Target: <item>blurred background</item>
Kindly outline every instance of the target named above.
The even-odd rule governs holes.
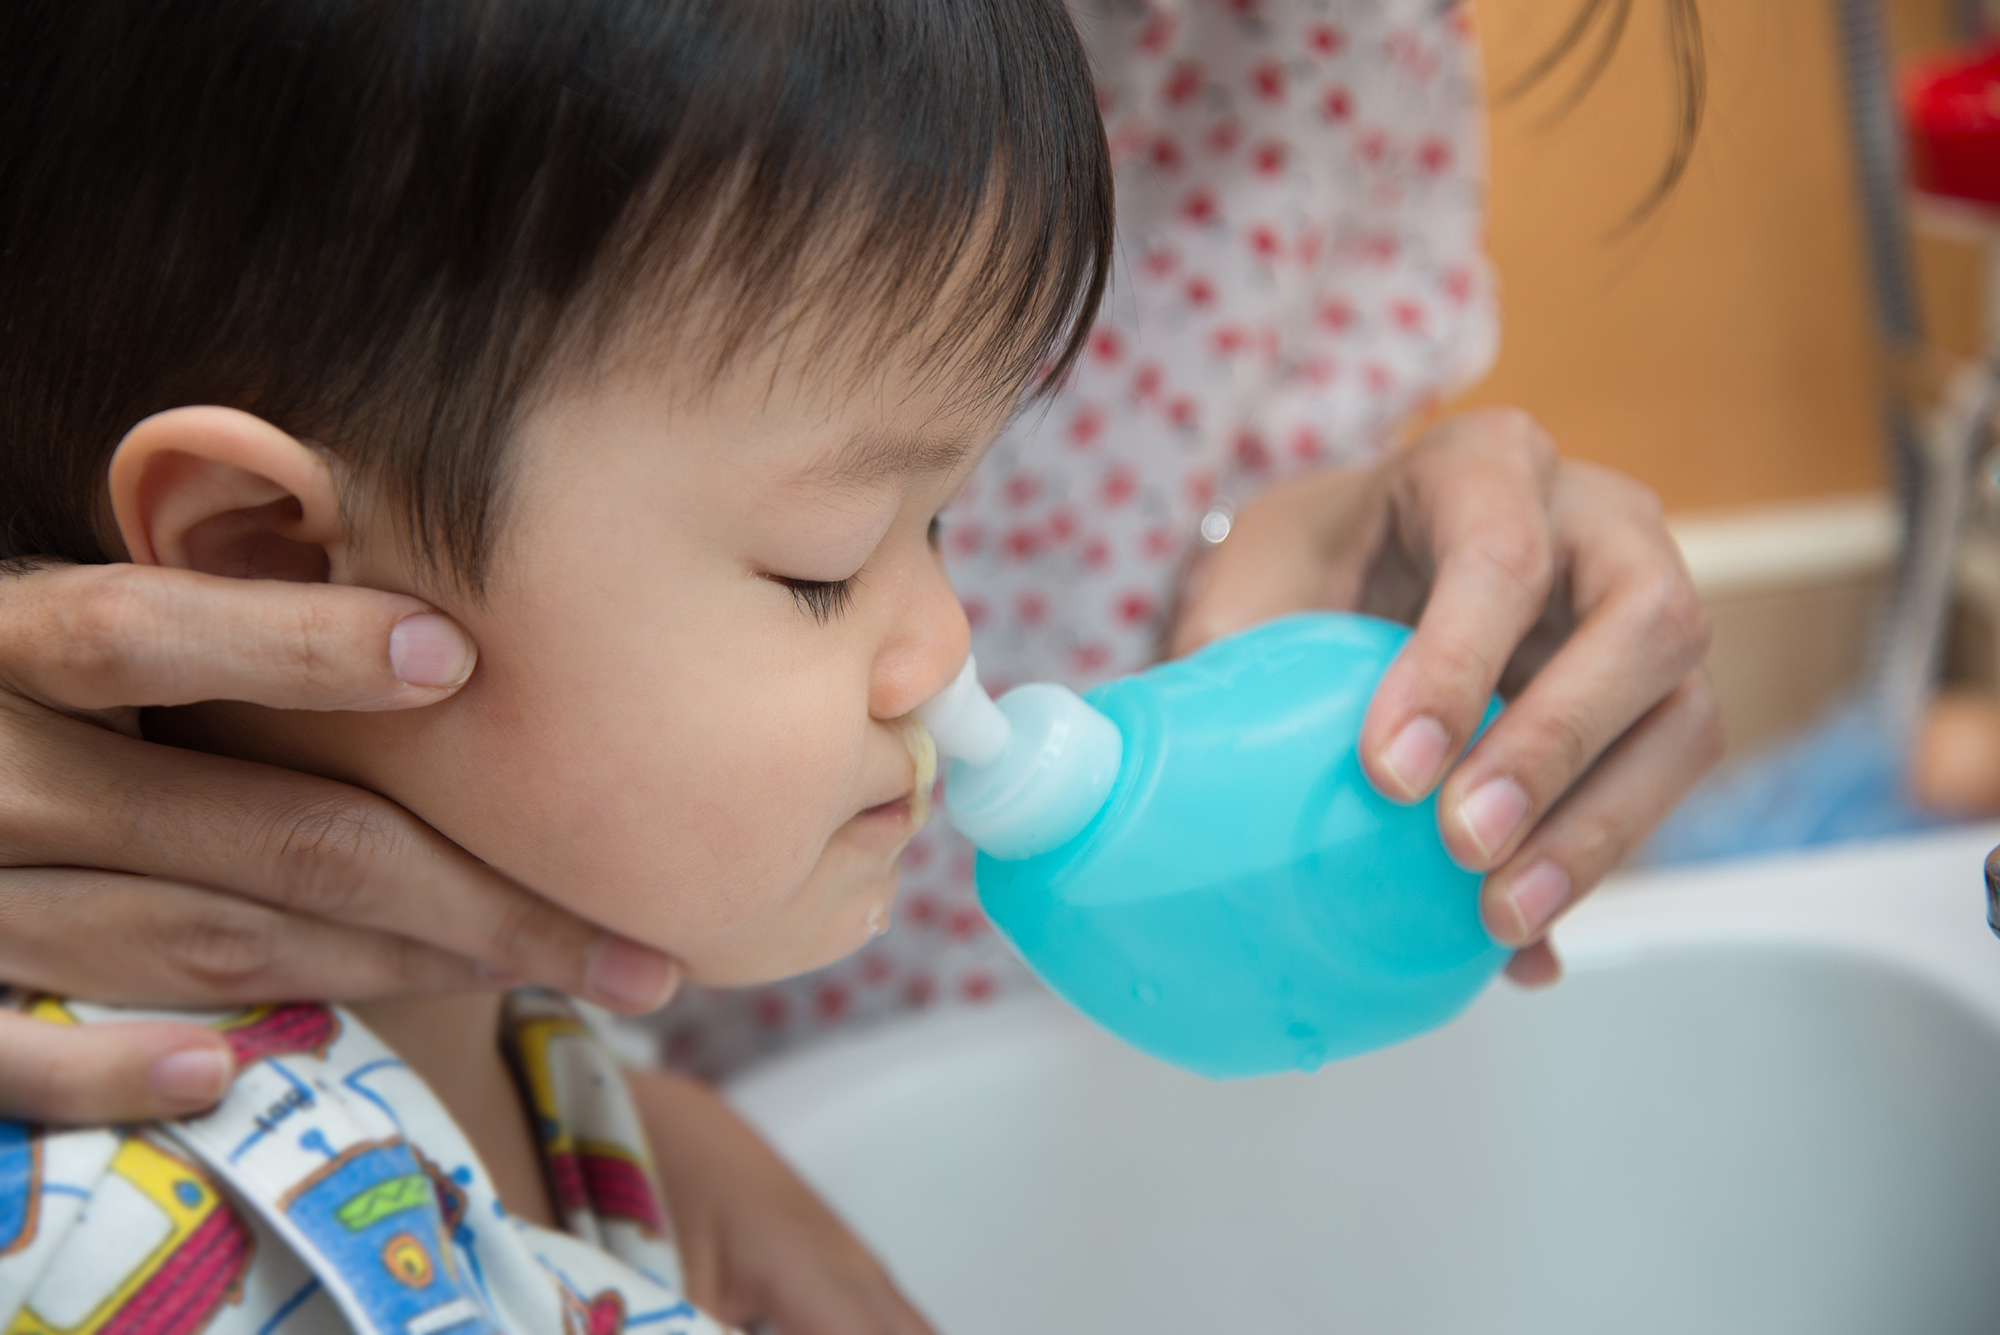
[[[1893,596],[1900,531],[1884,406],[1890,387],[1877,322],[1843,65],[1839,0],[1701,0],[1708,74],[1706,115],[1685,177],[1655,212],[1627,226],[1633,206],[1648,194],[1671,150],[1677,106],[1664,4],[1640,0],[1602,78],[1565,111],[1574,71],[1563,70],[1493,111],[1491,250],[1502,280],[1503,340],[1498,366],[1459,404],[1518,404],[1535,413],[1566,452],[1640,476],[1664,499],[1717,627],[1712,662],[1736,765],[1802,735],[1866,686],[1884,599]],[[1966,358],[1981,348],[1985,234],[1919,219],[1909,230],[1917,309],[1925,340]],[[1944,675],[2000,702],[2000,581],[1961,554],[1955,568]],[[1979,18],[1969,0],[1878,0],[1882,61],[1898,81],[1966,40]],[[1492,89],[1503,90],[1555,43],[1576,10],[1547,0],[1476,0]],[[1992,782],[2000,805],[2000,703],[1995,704]]]

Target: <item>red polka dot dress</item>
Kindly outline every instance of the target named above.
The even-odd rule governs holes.
[[[1407,420],[1485,371],[1496,347],[1494,284],[1483,251],[1484,142],[1478,53],[1468,8],[1425,0],[1092,0],[1073,11],[1095,61],[1118,191],[1119,251],[1111,290],[1076,373],[1054,398],[1031,407],[997,444],[944,523],[945,560],[965,605],[983,678],[994,693],[1026,680],[1057,679],[1080,689],[1155,660],[1179,574],[1205,514],[1310,468],[1372,459]],[[816,974],[742,993],[692,990],[653,1022],[665,1061],[719,1075],[853,1022],[936,1006],[977,1005],[1033,982],[986,925],[971,888],[972,850],[938,817],[908,847],[892,930],[856,955]]]

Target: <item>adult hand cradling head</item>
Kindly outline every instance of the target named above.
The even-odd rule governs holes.
[[[0,975],[14,983],[118,1001],[211,1004],[317,996],[356,999],[538,981],[628,1012],[663,1005],[679,979],[673,961],[585,922],[471,858],[392,802],[358,788],[302,774],[141,741],[138,708],[226,697],[287,709],[380,711],[426,706],[451,697],[472,673],[477,651],[458,626],[414,598],[359,588],[230,580],[183,570],[16,562],[0,583],[0,745],[12,780],[0,793],[1,884],[10,910],[0,934]],[[166,1023],[61,1028],[0,1011],[0,1114],[33,1120],[120,1121],[186,1113],[215,1101],[231,1073],[227,1046],[208,1028]]]

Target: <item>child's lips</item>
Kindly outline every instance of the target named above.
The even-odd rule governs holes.
[[[912,792],[906,792],[899,797],[864,809],[858,813],[856,819],[883,819],[906,820],[911,813]]]
[[[851,837],[857,836],[868,845],[899,849],[916,833],[913,792],[906,792],[897,798],[870,806],[859,811],[849,821],[847,827]]]

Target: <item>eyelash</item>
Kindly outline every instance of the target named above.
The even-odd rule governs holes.
[[[846,611],[851,604],[858,577],[852,576],[840,581],[813,581],[773,576],[775,581],[792,593],[798,607],[823,626]],[[927,531],[927,541],[934,549],[940,545],[942,527],[940,518],[933,517]]]
[[[813,581],[777,577],[776,581],[791,592],[797,605],[822,625],[829,623],[846,611],[852,601],[857,578],[851,577],[837,582]]]

